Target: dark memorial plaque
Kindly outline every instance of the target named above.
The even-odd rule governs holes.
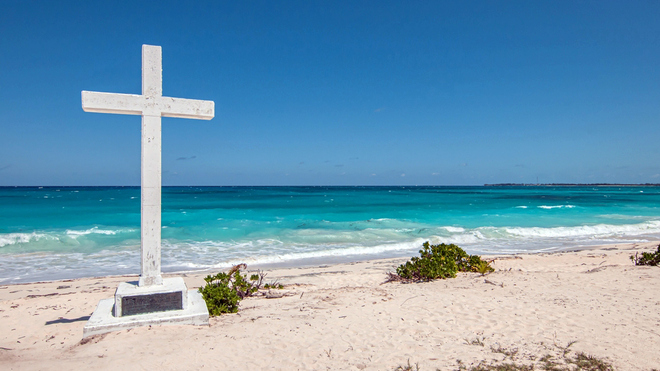
[[[156,312],[160,312],[174,310],[183,310],[182,292],[178,291],[179,292],[159,293],[147,295],[129,296],[122,297],[121,307],[122,311],[121,316],[132,315]]]

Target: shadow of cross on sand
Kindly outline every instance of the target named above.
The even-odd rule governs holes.
[[[71,319],[69,319],[62,317],[56,320],[48,321],[44,324],[47,325],[57,324],[66,323],[70,323],[89,320],[90,316],[80,316],[82,317]]]

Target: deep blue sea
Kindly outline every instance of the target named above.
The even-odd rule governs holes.
[[[660,187],[540,187],[163,187],[162,266],[164,272],[186,271],[214,268],[220,269],[243,262],[253,267],[276,263],[287,266],[389,257],[414,256],[424,241],[456,243],[470,253],[485,254],[552,251],[589,245],[660,240]],[[140,274],[140,187],[0,187],[0,284],[119,274]]]

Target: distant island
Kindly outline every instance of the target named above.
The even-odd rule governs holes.
[[[660,183],[629,184],[609,183],[547,183],[543,184],[533,183],[498,183],[494,184],[484,184],[484,186],[498,187],[499,186],[537,186],[568,187],[582,187],[591,186],[614,187],[656,187],[660,186]]]

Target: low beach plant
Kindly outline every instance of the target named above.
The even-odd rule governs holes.
[[[209,275],[204,279],[207,285],[198,288],[206,303],[210,316],[217,316],[223,313],[237,313],[239,301],[244,298],[253,295],[260,289],[266,274],[261,272],[251,275],[248,280],[247,274],[241,274],[241,269],[247,269],[246,264],[240,264],[235,266],[227,273],[221,272],[215,275]]]
[[[656,266],[660,265],[660,245],[658,245],[656,252],[642,252],[641,256],[639,256],[639,253],[635,253],[635,255],[631,255],[630,258],[635,265],[643,265]]]
[[[421,251],[419,249],[420,257],[412,257],[411,260],[403,264],[396,269],[396,276],[404,281],[423,282],[437,279],[452,278],[456,277],[457,272],[477,272],[483,274],[491,272],[494,270],[489,263],[477,255],[469,255],[462,249],[456,245],[452,244],[448,244],[430,245],[428,241],[423,244]],[[397,279],[390,274],[390,281]]]
[[[504,359],[498,360],[497,359],[481,360],[468,365],[464,361],[456,359],[458,371],[532,371],[536,370],[551,371],[616,371],[611,362],[606,359],[594,356],[581,352],[573,352],[568,348],[576,342],[571,342],[566,347],[556,346],[556,349],[549,349],[550,353],[543,355],[537,353],[525,351],[519,352],[517,348],[511,349],[504,347],[491,345],[490,349],[492,353],[499,353],[504,355]],[[409,359],[406,365],[401,365],[394,369],[397,371],[401,370],[405,371],[412,370],[420,370],[418,363],[415,369],[413,369]],[[469,345],[478,345],[483,346],[480,340],[480,343],[469,343]]]
[[[414,367],[410,364],[410,360],[408,358],[408,362],[407,365],[401,365],[396,368],[395,367],[395,371],[420,371],[419,365],[417,362]]]

